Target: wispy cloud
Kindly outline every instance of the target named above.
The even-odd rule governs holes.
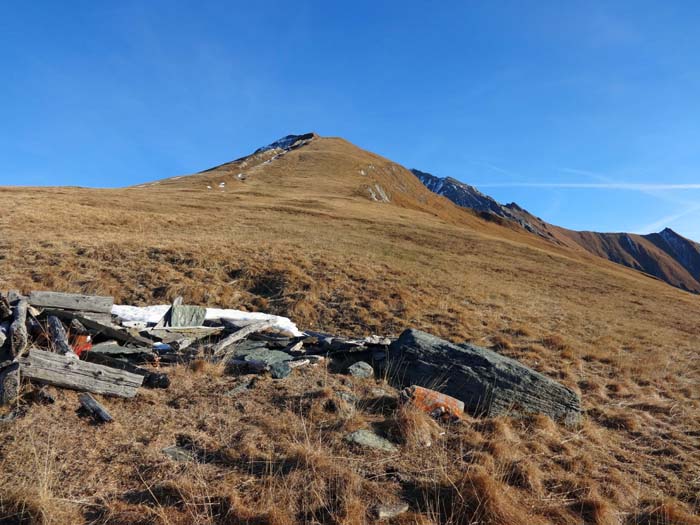
[[[637,230],[643,233],[657,231],[660,229],[664,228],[680,219],[692,214],[700,210],[700,204],[697,204],[661,218],[654,222],[646,225]]]
[[[473,184],[477,187],[519,187],[542,188],[581,189],[623,190],[644,192],[653,191],[695,190],[700,190],[700,183],[678,184],[616,183],[617,182],[605,183],[581,183],[577,182],[567,183],[531,183],[507,182],[505,183],[493,183]]]

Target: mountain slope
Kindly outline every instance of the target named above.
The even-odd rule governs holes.
[[[526,231],[512,221],[486,219],[429,191],[413,174],[395,163],[340,139],[314,136],[309,139],[291,138],[210,170],[122,189],[48,188],[0,188],[7,212],[0,215],[0,287],[112,294],[118,303],[165,303],[181,295],[188,304],[259,310],[291,317],[300,328],[351,335],[397,335],[406,327],[420,328],[456,342],[469,341],[495,349],[580,392],[587,417],[579,429],[564,428],[545,418],[468,419],[457,425],[415,428],[405,412],[395,410],[398,394],[382,380],[346,378],[319,368],[300,369],[281,382],[260,376],[242,392],[231,393],[245,380],[204,363],[167,369],[174,381],[170,390],[146,390],[133,400],[100,399],[117,421],[98,427],[76,415],[77,399],[71,392],[58,392],[55,405],[27,404],[26,415],[0,425],[0,521],[8,501],[34,509],[70,507],[81,519],[53,519],[53,523],[151,523],[223,525],[233,523],[373,523],[372,506],[407,498],[411,506],[405,523],[493,522],[503,524],[668,523],[667,514],[697,524],[700,467],[697,422],[700,418],[697,297],[592,254],[564,236],[558,244]],[[372,428],[398,441],[400,454],[388,455],[351,448],[343,437],[357,428]],[[162,448],[181,443],[197,445],[201,462],[175,463],[163,456]],[[470,515],[489,501],[488,515]]]
[[[621,233],[578,232],[549,224],[534,216],[514,203],[503,205],[473,187],[449,177],[441,178],[415,169],[411,170],[428,189],[447,198],[458,205],[482,212],[492,213],[517,224],[526,230],[554,243],[574,249],[583,249],[595,255],[654,276],[676,287],[696,293],[700,293],[700,245],[681,236],[668,228],[659,233],[644,235]]]

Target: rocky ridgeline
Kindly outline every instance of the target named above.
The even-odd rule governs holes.
[[[112,422],[112,417],[92,394],[133,398],[140,388],[169,388],[168,365],[203,360],[221,363],[230,374],[265,373],[280,381],[293,380],[293,369],[305,366],[328,366],[329,370],[369,379],[381,374],[402,390],[402,398],[436,417],[459,419],[465,411],[476,416],[544,414],[564,424],[575,425],[581,417],[580,399],[573,391],[517,362],[493,351],[468,344],[454,344],[417,330],[408,329],[397,339],[377,336],[350,338],[310,331],[302,332],[287,318],[228,310],[218,310],[182,304],[181,298],[166,306],[140,308],[114,305],[112,298],[48,292],[33,292],[27,296],[14,292],[0,295],[0,405],[4,405],[3,423],[22,416],[28,405],[21,400],[28,395],[51,402],[50,396],[42,384],[81,391],[79,398],[83,411],[100,422]],[[345,438],[351,442],[392,452],[397,449],[392,443],[367,431],[356,431]]]

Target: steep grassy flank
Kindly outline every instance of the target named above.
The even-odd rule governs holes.
[[[108,293],[125,302],[159,302],[183,295],[188,302],[271,311],[293,317],[301,327],[355,334],[396,334],[411,325],[448,338],[492,346],[581,392],[587,416],[581,429],[566,430],[545,419],[472,421],[433,434],[428,423],[394,411],[395,391],[382,382],[348,381],[319,369],[297,373],[283,384],[265,380],[238,399],[222,397],[237,381],[208,366],[176,370],[171,391],[145,391],[134,401],[104,401],[119,423],[98,429],[75,416],[75,394],[60,393],[56,406],[32,406],[26,418],[0,428],[0,507],[6,513],[23,506],[52,523],[367,523],[372,504],[401,497],[411,502],[413,512],[400,523],[624,523],[629,524],[698,523],[700,476],[698,298],[618,265],[483,220],[426,191],[404,168],[338,139],[320,139],[262,165],[276,153],[144,187],[110,190],[62,188],[0,189],[4,202],[12,204],[11,213],[0,216],[0,286]],[[381,428],[401,444],[401,455],[389,459],[351,449],[341,440],[345,432],[362,427]],[[159,449],[180,439],[190,440],[211,453],[207,462],[180,466],[164,459]],[[336,390],[352,391],[361,401],[354,411],[333,396]],[[375,202],[367,189],[379,184],[391,202]],[[418,446],[427,431],[434,445]]]

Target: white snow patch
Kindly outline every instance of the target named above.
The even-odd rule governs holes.
[[[219,183],[218,187],[220,188],[224,188],[226,184],[225,182],[220,182],[222,183]]]
[[[226,319],[233,321],[273,321],[272,328],[288,332],[295,336],[299,336],[303,334],[289,318],[257,312],[247,312],[231,309],[206,308],[206,320]],[[113,305],[111,313],[119,318],[123,322],[135,322],[156,323],[163,317],[170,307],[170,305],[155,305],[143,307],[124,305]]]
[[[208,185],[207,184],[207,189],[211,190],[212,188],[212,186]]]

